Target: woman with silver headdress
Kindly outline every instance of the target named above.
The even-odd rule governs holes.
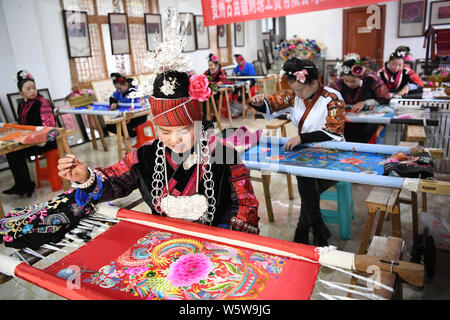
[[[258,224],[258,202],[254,193],[247,168],[241,162],[238,154],[234,149],[223,146],[209,129],[213,126],[210,121],[202,121],[202,108],[201,101],[205,101],[212,93],[205,75],[189,75],[190,66],[186,55],[182,53],[184,41],[183,33],[173,9],[169,8],[166,17],[165,40],[157,45],[156,53],[150,63],[154,68],[156,76],[146,84],[143,94],[149,95],[153,118],[158,132],[158,139],[126,155],[120,162],[109,167],[91,169],[74,155],[70,154],[59,160],[59,175],[73,182],[73,186],[77,188],[75,198],[79,206],[84,206],[88,203],[102,202],[126,196],[138,188],[153,214],[182,219],[252,233],[259,233]]]

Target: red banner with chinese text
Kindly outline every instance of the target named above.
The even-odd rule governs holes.
[[[387,0],[383,1],[367,0],[201,0],[205,26],[220,25],[238,22],[268,18],[321,10],[340,8],[361,6],[399,0]]]

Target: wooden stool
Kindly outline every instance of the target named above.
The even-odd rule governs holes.
[[[387,237],[374,236],[372,240],[367,254],[372,256],[379,257],[381,261],[397,263],[402,259],[404,242],[401,238],[393,237]],[[380,270],[379,271],[380,272],[375,274],[376,280],[389,287],[393,288],[395,292],[392,292],[380,287],[374,286],[374,294],[378,295],[386,299],[402,300],[402,282],[396,273],[392,273],[388,271]],[[352,277],[351,282],[352,285],[356,285],[358,281],[356,277]],[[378,271],[377,269],[369,269],[367,273],[369,274]],[[352,293],[347,296],[351,297]]]
[[[412,125],[406,125],[404,129],[403,134],[402,140],[408,142],[418,142],[419,144],[424,145],[426,138],[426,134],[424,126]]]
[[[263,186],[265,200],[267,209],[268,217],[269,222],[274,222],[274,218],[270,192],[270,176],[271,178],[270,172],[266,173],[262,171],[261,174],[261,178],[254,177],[250,177],[251,181],[262,182]],[[287,120],[273,119],[267,123],[266,128],[267,129],[271,130],[271,135],[277,135],[277,129],[280,128],[282,137],[286,137],[286,126],[291,120]],[[289,200],[294,200],[292,182],[290,174],[286,174],[287,183],[288,189]]]
[[[221,112],[223,103],[223,97],[225,97],[227,111],[229,123],[230,123],[230,127],[232,127],[232,119],[230,107],[230,103],[228,93],[228,89],[232,90],[231,88],[220,88],[216,91],[219,92],[219,98],[218,103],[219,101],[218,109],[219,113]]]
[[[206,102],[207,115],[207,119],[210,120],[211,120],[211,113],[210,109],[212,104],[214,114],[216,118],[217,125],[220,131],[222,128],[220,117],[220,113],[218,112],[214,97],[215,96],[211,95]]]
[[[358,254],[365,254],[369,241],[375,217],[377,211],[381,211],[379,217],[375,233],[375,235],[379,236],[385,219],[386,213],[391,214],[392,226],[392,231],[393,235],[400,238],[401,236],[401,227],[399,201],[399,189],[386,188],[382,187],[374,187],[370,193],[366,200],[366,205],[368,209],[368,216],[363,233]]]

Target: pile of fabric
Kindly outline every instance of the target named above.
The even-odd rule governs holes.
[[[385,160],[384,167],[384,175],[388,175],[405,177],[410,178],[420,178],[424,179],[428,178],[433,177],[434,163],[430,155],[424,148],[420,147],[410,149],[410,154],[406,154],[402,152],[395,153],[392,156]]]
[[[68,232],[77,226],[81,219],[86,217],[94,212],[94,206],[91,204],[84,206],[79,206],[75,200],[75,190],[69,190],[55,197],[49,201],[11,210],[4,218],[0,220],[0,238],[4,243],[6,247],[11,247],[20,249],[27,247],[33,249],[37,249],[43,244],[51,242],[57,243],[63,239]]]

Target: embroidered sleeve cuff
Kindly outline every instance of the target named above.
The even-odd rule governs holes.
[[[81,188],[76,189],[75,195],[75,199],[78,205],[80,206],[84,206],[89,202],[95,200],[99,200],[101,197],[103,193],[103,183],[101,179],[96,175],[94,175],[95,179],[95,183],[94,183],[89,187],[85,189],[79,189]]]

